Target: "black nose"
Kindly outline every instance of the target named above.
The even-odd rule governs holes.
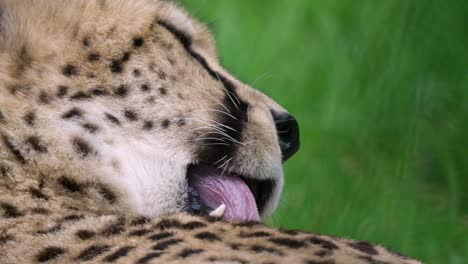
[[[280,146],[282,153],[282,158],[284,163],[287,160],[297,152],[299,148],[300,144],[299,127],[297,122],[295,118],[291,115],[287,113],[277,113],[272,111],[273,118],[275,123],[278,137]]]

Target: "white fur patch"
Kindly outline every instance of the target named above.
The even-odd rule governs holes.
[[[113,158],[104,166],[106,172],[105,180],[111,182],[122,190],[126,194],[128,203],[138,214],[148,217],[155,217],[166,213],[181,212],[184,208],[187,194],[186,177],[186,157],[176,155],[168,157],[166,151],[162,148],[139,139],[127,139],[122,137],[114,140],[115,145],[109,148],[100,150],[106,151],[102,155]],[[111,167],[114,162],[117,162],[117,168]]]
[[[195,34],[195,29],[193,23],[192,23],[190,18],[184,11],[173,6],[171,6],[168,11],[167,19],[174,25],[175,25],[181,30],[191,35]]]

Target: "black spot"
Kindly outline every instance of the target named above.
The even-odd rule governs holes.
[[[52,227],[48,229],[42,230],[35,232],[36,235],[43,235],[53,233],[55,233],[61,230],[62,230],[62,228],[61,224],[57,224]]]
[[[9,218],[15,218],[20,217],[24,215],[25,214],[21,212],[13,205],[8,203],[2,202],[1,204],[0,202],[0,206],[4,211],[4,217]]]
[[[83,158],[86,157],[92,153],[93,151],[91,147],[86,141],[82,139],[77,137],[72,140],[72,145],[75,151],[79,156]]]
[[[186,125],[186,123],[184,119],[182,118],[180,118],[177,122],[177,126],[182,127]]]
[[[9,171],[10,173],[10,168],[8,166],[4,165],[1,165],[0,163],[0,176],[6,176]]]
[[[102,235],[107,237],[116,235],[121,234],[124,230],[124,228],[123,223],[118,222],[114,224],[112,224],[104,229],[101,233]]]
[[[237,243],[234,243],[229,245],[231,249],[235,250],[235,251],[239,250],[242,245]]]
[[[71,210],[75,211],[79,211],[81,210],[77,207],[72,205],[64,204],[63,206],[68,209]]]
[[[331,250],[321,250],[314,253],[314,255],[315,255],[322,258],[331,256],[333,253],[333,251]]]
[[[331,260],[318,261],[316,260],[309,260],[304,263],[306,264],[335,264],[335,261]]]
[[[125,85],[121,85],[119,86],[114,89],[114,94],[119,97],[126,97],[128,94],[128,89]]]
[[[35,208],[31,209],[31,212],[34,214],[48,215],[49,213],[49,211],[48,210],[44,208],[38,207],[39,208]]]
[[[84,250],[78,255],[77,259],[83,261],[87,261],[91,260],[100,255],[109,251],[111,247],[107,245],[94,245],[90,246]]]
[[[226,258],[214,257],[210,257],[209,256],[208,261],[212,262],[221,263],[235,263],[244,264],[248,264],[251,263],[247,261],[240,258],[235,257],[233,258]],[[273,264],[273,262],[262,262],[262,264]]]
[[[51,98],[46,92],[42,91],[41,91],[39,95],[39,101],[44,104],[48,104],[50,103],[52,99]]]
[[[87,240],[92,238],[97,234],[93,231],[89,230],[78,230],[75,234],[79,239],[83,240]]]
[[[26,85],[12,85],[8,87],[8,91],[9,90],[11,94],[15,95],[19,92],[23,93],[24,94],[31,90],[31,87],[30,87]]]
[[[170,125],[170,121],[168,119],[164,119],[161,123],[162,128],[167,129]]]
[[[143,125],[143,129],[146,130],[151,130],[154,126],[154,122],[152,121],[145,121]]]
[[[18,55],[17,60],[16,70],[14,72],[14,76],[17,77],[21,76],[29,65],[32,63],[32,58],[28,52],[27,47],[23,45]],[[1,13],[1,9],[0,11]]]
[[[36,118],[36,114],[33,112],[28,112],[23,118],[23,119],[28,126],[34,126]]]
[[[112,204],[113,203],[116,201],[117,197],[110,189],[104,186],[97,186],[97,190],[102,197],[108,201],[108,202]]]
[[[104,261],[107,262],[113,262],[119,259],[120,258],[124,257],[131,251],[135,249],[135,247],[131,246],[125,246],[118,249],[113,253],[104,258]]]
[[[41,190],[43,188],[45,183],[43,178],[41,178],[39,182],[38,188],[39,187]]]
[[[196,233],[195,237],[202,240],[214,241],[218,241],[222,240],[215,234],[210,232],[202,232],[197,234]]]
[[[122,73],[123,71],[125,61],[126,63],[130,58],[131,54],[129,52],[125,52],[122,57],[122,58],[114,60],[111,61],[111,63],[110,68],[112,73]]]
[[[56,95],[58,96],[56,97],[62,98],[66,95],[67,95],[70,88],[68,86],[61,85],[59,86],[58,86]]]
[[[82,100],[86,100],[91,98],[91,95],[82,91],[78,91],[80,92],[77,92],[70,97],[71,100],[75,100],[77,101]]]
[[[262,224],[256,221],[247,221],[243,222],[235,223],[232,225],[239,227],[248,227],[263,226]]]
[[[61,222],[76,221],[83,219],[84,219],[84,216],[82,215],[70,214],[72,215],[68,215],[64,217],[60,220]]]
[[[48,195],[45,194],[40,190],[36,188],[31,187],[30,190],[30,194],[31,192],[32,197],[40,199],[48,200],[49,199]]]
[[[144,216],[140,217],[139,217],[131,221],[130,225],[135,226],[143,225],[149,223],[150,221],[151,220],[146,217],[142,217]]]
[[[61,185],[66,189],[71,192],[81,192],[82,188],[82,186],[74,180],[70,178],[63,176],[58,179],[58,183]]]
[[[144,84],[141,86],[141,90],[145,92],[149,91],[151,89],[149,84]]]
[[[56,258],[65,253],[65,250],[62,248],[54,246],[49,246],[44,249],[38,254],[36,258],[38,262],[42,263]]]
[[[74,76],[78,74],[78,68],[77,70],[76,66],[70,64],[66,64],[62,69],[62,74],[66,76],[66,77],[70,77]]]
[[[148,263],[152,260],[161,256],[165,252],[153,252],[155,253],[150,253],[145,256],[141,258],[137,261],[137,264],[144,264]]]
[[[273,237],[275,238],[271,238],[268,240],[278,245],[283,246],[290,248],[295,249],[301,248],[306,246],[306,243],[305,245],[304,241],[287,238]]]
[[[135,111],[129,110],[125,110],[124,112],[124,116],[129,120],[132,121],[136,121],[138,120],[138,116]]]
[[[113,60],[111,63],[110,68],[112,73],[121,73],[123,70],[123,66],[121,61],[119,60]]]
[[[161,250],[161,251],[165,250],[169,247],[180,243],[183,240],[177,239],[170,239],[158,243],[154,246],[151,248],[154,250]]]
[[[172,228],[179,228],[183,227],[183,224],[179,221],[178,220],[169,218],[170,219],[164,219],[158,222],[155,227],[158,229],[163,230],[169,229]]]
[[[81,110],[77,108],[73,108],[63,114],[62,117],[64,119],[70,119],[76,117],[82,117],[82,115],[83,115]]]
[[[163,87],[162,87],[158,89],[159,93],[164,96],[165,95],[167,95],[167,89]]]
[[[83,38],[82,43],[84,47],[89,47],[90,46],[90,42],[88,37],[84,37],[86,38]]]
[[[137,37],[133,38],[133,46],[136,48],[143,46],[144,42],[144,39],[141,37]]]
[[[151,232],[152,232],[152,230],[146,229],[136,229],[138,230],[134,230],[129,233],[129,236],[143,236]]]
[[[349,246],[364,253],[371,255],[375,255],[379,253],[378,252],[373,245],[366,241],[358,241],[356,242],[352,242],[348,243]]]
[[[295,236],[299,234],[299,232],[295,230],[280,230],[281,233],[288,235]]]
[[[157,72],[159,78],[162,80],[166,80],[167,79],[167,75],[164,71],[160,70]]]
[[[130,52],[125,52],[122,57],[121,60],[122,62],[126,62],[129,61],[129,60],[131,56]]]
[[[204,252],[204,250],[200,249],[192,249],[188,248],[183,250],[177,255],[182,258],[186,258],[191,256],[200,254]]]
[[[284,254],[280,251],[276,249],[268,247],[266,247],[258,245],[254,245],[250,247],[250,250],[257,253],[266,253],[275,254],[281,256]]]
[[[141,71],[139,69],[135,69],[133,70],[133,74],[136,78],[137,77],[141,76]]]
[[[40,140],[37,136],[30,136],[30,137],[26,139],[26,143],[30,145],[36,152],[43,153],[47,153],[48,151],[47,147],[42,144]]]
[[[92,134],[96,133],[99,129],[100,128],[96,125],[91,123],[86,123],[82,125],[86,130]]]
[[[158,233],[153,235],[148,238],[149,239],[153,241],[157,241],[168,238],[174,236],[174,233],[170,232],[161,232],[163,233]]]
[[[325,249],[332,250],[338,249],[338,246],[332,242],[330,241],[325,240],[321,238],[315,237],[311,237],[308,241],[315,245],[319,245],[323,248]]]
[[[5,117],[1,111],[0,112],[0,124],[2,124],[6,123],[5,118]]]
[[[206,224],[198,221],[193,221],[189,222],[183,225],[183,229],[186,230],[193,230],[201,228],[206,227]]]
[[[0,246],[4,245],[5,244],[10,241],[14,240],[14,236],[13,235],[2,232],[0,235]]]
[[[205,220],[211,223],[219,222],[223,222],[223,220],[218,217],[206,216],[204,216]]]
[[[88,61],[93,62],[99,61],[101,57],[99,53],[95,52],[91,52],[93,53],[88,54]]]
[[[96,87],[98,88],[95,88],[91,90],[90,89],[90,93],[96,96],[105,96],[109,94],[105,89],[101,87]]]
[[[247,238],[262,237],[267,237],[271,236],[271,234],[263,231],[258,231],[254,232],[250,232],[250,233],[245,232],[241,232],[239,236],[239,237],[243,238]]]
[[[24,157],[21,153],[8,138],[4,136],[4,143],[6,146],[12,153],[17,159],[19,161],[22,163],[25,163],[26,161]]]
[[[112,123],[118,125],[120,125],[120,120],[118,118],[111,114],[107,113],[105,113],[105,117]]]

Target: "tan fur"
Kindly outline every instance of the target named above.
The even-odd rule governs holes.
[[[276,187],[261,217],[267,217],[276,208],[283,185],[280,150],[273,120],[270,111],[285,112],[283,108],[268,97],[235,79],[219,65],[213,38],[206,27],[190,17],[179,7],[166,1],[146,0],[64,0],[0,0],[0,209],[0,263],[69,263],[79,261],[94,263],[107,262],[111,255],[123,247],[129,250],[114,260],[119,263],[133,263],[158,252],[159,256],[149,260],[160,263],[288,263],[419,263],[379,247],[326,236],[277,230],[257,224],[232,223],[186,215],[182,204],[187,198],[185,177],[187,164],[201,162],[195,157],[204,136],[221,127],[212,121],[225,113],[222,103],[227,89],[192,57],[174,35],[161,25],[160,21],[167,21],[191,37],[191,48],[205,60],[209,68],[218,73],[235,86],[237,97],[248,104],[248,120],[236,151],[224,168],[228,171],[258,179],[275,180]],[[171,240],[175,243],[159,250],[151,248]],[[78,237],[81,229],[93,235],[86,239]],[[157,241],[153,236],[165,232],[171,234]],[[152,219],[134,223],[140,214]],[[94,245],[96,251],[86,256],[87,248]],[[209,236],[199,237],[202,232],[210,232]]]

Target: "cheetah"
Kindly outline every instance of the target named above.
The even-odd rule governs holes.
[[[370,243],[298,231],[274,229],[260,223],[277,208],[283,186],[282,164],[299,150],[299,127],[294,117],[272,99],[238,80],[220,65],[213,38],[207,27],[193,18],[176,3],[158,0],[0,0],[0,263],[302,263],[318,264],[345,263],[392,263],[411,264],[420,262]]]

